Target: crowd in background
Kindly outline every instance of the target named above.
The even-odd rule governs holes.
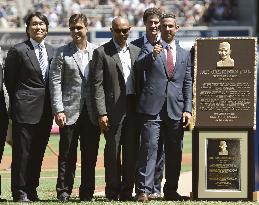
[[[20,13],[14,0],[0,0],[0,28],[17,27],[23,27],[26,16],[33,11],[39,11],[45,14],[48,18],[50,22],[50,28],[62,27],[66,27],[68,22],[68,17],[75,13],[83,13],[89,18],[91,27],[100,28],[107,26],[109,26],[113,18],[117,16],[121,16],[128,19],[131,25],[139,26],[143,26],[142,16],[145,9],[152,7],[157,7],[166,12],[174,12],[178,18],[180,26],[183,27],[200,26],[218,24],[223,21],[233,21],[237,20],[237,0],[176,0],[172,1],[168,0],[64,0],[60,1],[56,0],[47,0],[43,1],[39,0],[27,0],[31,5],[26,5],[28,8],[28,12],[22,17],[18,15]]]

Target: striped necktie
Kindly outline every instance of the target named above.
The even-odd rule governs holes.
[[[43,45],[40,44],[38,45],[39,49],[39,60],[38,58],[40,66],[42,73],[42,75],[44,80],[44,82],[47,77],[47,63],[44,57],[44,53],[43,49],[44,49]]]
[[[167,67],[168,77],[171,78],[172,78],[173,74],[174,67],[173,60],[173,54],[171,48],[172,47],[168,44],[166,48],[167,50]]]

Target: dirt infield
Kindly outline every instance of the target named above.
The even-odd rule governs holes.
[[[42,168],[43,169],[57,169],[58,167],[58,160],[57,156],[53,155],[49,156],[45,156],[43,161]],[[2,162],[1,162],[0,166],[0,170],[4,170],[10,168],[11,160],[11,156],[3,156]],[[192,162],[192,155],[190,154],[184,154],[183,157],[182,163],[185,164],[191,164]],[[96,166],[97,168],[101,168],[105,167],[103,165],[103,155],[99,155],[97,160],[97,164]],[[80,157],[78,157],[78,163],[80,166]]]

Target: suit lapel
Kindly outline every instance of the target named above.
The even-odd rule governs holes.
[[[36,55],[35,52],[34,48],[30,41],[30,40],[26,41],[25,43],[27,47],[27,49],[26,53],[32,64],[34,68],[39,75],[39,76],[43,83],[44,83],[44,82],[41,69]]]
[[[176,44],[176,59],[174,68],[173,72],[173,76],[177,70],[177,68],[180,66],[176,66],[182,61],[180,60],[181,58],[179,57],[183,55],[181,54],[182,50],[179,45],[180,44]]]
[[[89,59],[89,63],[92,59],[93,53],[94,48],[93,50],[93,48],[91,44],[91,43],[88,42],[88,47],[89,57],[88,55]]]
[[[168,79],[168,72],[166,58],[165,54],[164,49],[163,49],[160,55],[162,63],[163,63],[163,67],[167,77]]]
[[[133,66],[138,56],[138,53],[130,43],[129,45],[129,49],[131,60],[131,65]]]
[[[70,45],[72,52],[73,57],[78,67],[79,71],[82,77],[83,75],[84,77],[84,72],[82,66],[81,58],[80,58],[78,50],[73,42],[71,42]]]
[[[45,45],[47,52],[49,65],[50,65],[52,58],[54,54],[54,50],[53,47],[49,46],[51,45],[46,44]]]
[[[121,72],[124,77],[124,75],[122,65],[119,57],[117,49],[114,43],[113,44],[113,40],[110,41],[111,52],[111,56],[114,60],[116,62],[117,66]]]

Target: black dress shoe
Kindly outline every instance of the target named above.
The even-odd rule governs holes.
[[[37,194],[28,194],[27,196],[29,200],[33,202],[37,202],[40,201],[40,200]]]
[[[168,201],[185,201],[190,200],[190,197],[186,196],[182,196],[176,192],[174,193],[173,193],[169,195],[170,194],[165,194],[164,197],[165,200]]]
[[[152,193],[148,195],[149,200],[157,200],[161,198],[161,194],[157,193]]]
[[[70,197],[67,193],[63,193],[57,197],[60,202],[68,202]]]
[[[13,201],[16,202],[25,203],[29,203],[33,201],[31,201],[26,197],[28,196],[20,196],[22,197],[14,198]]]
[[[119,201],[134,201],[134,197],[133,199],[132,194],[120,194],[119,197]]]
[[[0,198],[0,202],[7,202],[7,200],[2,198]]]
[[[136,201],[139,202],[148,202],[149,198],[148,199],[148,194],[146,193],[138,193],[136,196]]]
[[[110,201],[118,201],[118,196],[106,196],[107,200]]]
[[[94,196],[80,196],[79,199],[80,197],[80,201],[92,201],[93,197]]]

